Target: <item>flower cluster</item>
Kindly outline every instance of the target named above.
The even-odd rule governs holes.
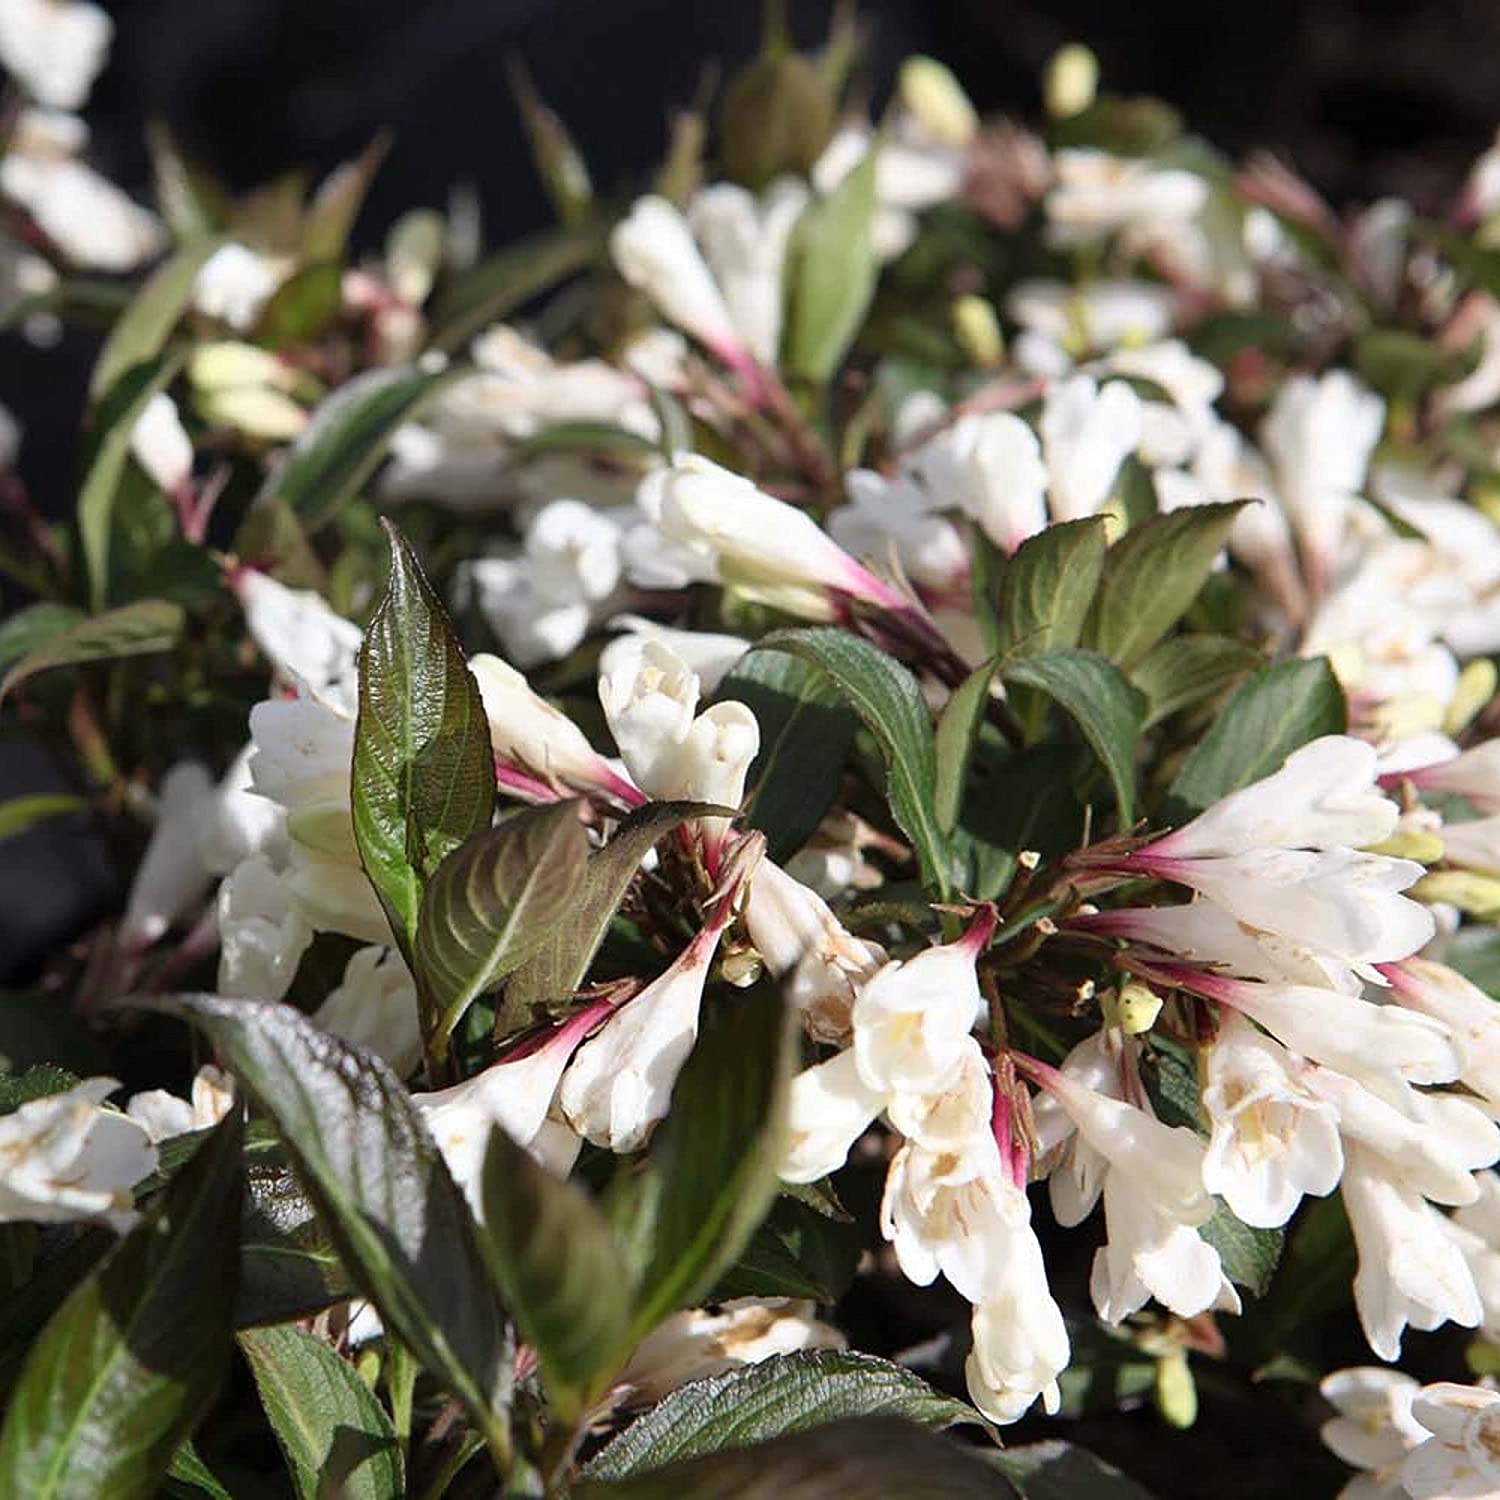
[[[68,1065],[0,1076],[0,1222],[105,1225],[144,1246],[183,1223],[179,1194],[251,1112],[244,1239],[303,1274],[241,1286],[245,1326],[306,1320],[339,1349],[374,1348],[405,1440],[416,1358],[508,1474],[522,1460],[559,1494],[586,1434],[708,1381],[917,1376],[854,1351],[838,1302],[857,1277],[915,1315],[923,1340],[900,1354],[996,1423],[1081,1414],[1100,1370],[1180,1427],[1195,1419],[1194,1367],[1315,1384],[1328,1318],[1394,1366],[1408,1330],[1465,1329],[1473,1369],[1500,1369],[1500,468],[1499,146],[1441,225],[1391,201],[1342,215],[1268,157],[1235,168],[1149,103],[1102,96],[1090,55],[1067,48],[1048,70],[1044,127],[981,121],[946,68],[913,58],[882,121],[842,108],[836,45],[815,64],[778,40],[728,89],[715,157],[690,115],[655,186],[611,222],[566,131],[520,77],[523,111],[561,224],[527,269],[476,260],[462,205],[399,219],[378,255],[346,243],[373,158],[344,169],[311,195],[209,195],[163,135],[161,219],[93,174],[79,109],[109,40],[109,21],[82,0],[0,0],[0,58],[27,99],[9,122],[0,188],[25,234],[4,266],[37,340],[76,270],[126,271],[174,249],[100,353],[94,454],[73,547],[31,512],[7,425],[2,524],[25,530],[18,581],[40,597],[0,628],[1,694],[62,748],[80,795],[7,813],[7,829],[86,807],[130,858],[120,909],[80,946],[52,956],[35,997]],[[1500,1490],[1500,1396],[1371,1367],[1326,1375],[1327,1445],[1365,1471],[1357,1494],[1482,1495]],[[521,1337],[491,1351],[547,1415],[514,1423],[461,1361],[480,1326],[431,1330],[478,1276]],[[200,1027],[215,1061],[156,1040],[162,1009]],[[134,1094],[71,1064],[116,1046]],[[944,1279],[966,1312],[914,1292]],[[790,122],[770,140],[747,97]]]

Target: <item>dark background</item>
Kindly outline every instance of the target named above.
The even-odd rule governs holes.
[[[374,244],[391,218],[414,204],[443,205],[453,183],[472,182],[483,204],[486,242],[493,245],[545,223],[547,216],[503,75],[506,56],[519,52],[585,152],[600,189],[625,194],[661,157],[670,111],[691,101],[709,61],[731,69],[755,51],[761,10],[756,0],[130,0],[109,7],[118,28],[111,59],[87,109],[99,167],[138,192],[148,183],[142,130],[149,119],[165,119],[188,150],[242,189],[301,162],[327,169],[388,127],[395,143],[361,220],[359,239]],[[1393,192],[1440,212],[1500,121],[1500,0],[1067,0],[1053,4],[987,0],[869,0],[861,7],[870,40],[862,75],[879,99],[901,57],[918,50],[947,60],[981,109],[1035,116],[1041,66],[1060,44],[1082,39],[1099,54],[1105,86],[1116,92],[1156,94],[1179,106],[1194,130],[1231,152],[1268,144],[1292,159],[1337,205]],[[0,845],[0,979],[24,977],[46,951],[112,898],[113,877],[81,828],[55,823]],[[0,339],[0,398],[26,425],[22,473],[45,512],[65,517],[74,499],[77,424],[94,341],[73,335],[50,351]],[[24,747],[0,742],[0,797],[48,788],[46,761]],[[829,6],[819,0],[787,0],[799,44],[816,46],[826,34]]]

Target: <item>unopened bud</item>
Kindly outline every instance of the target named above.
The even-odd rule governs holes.
[[[254,345],[231,341],[202,344],[190,357],[187,368],[189,380],[200,391],[242,386],[267,386],[283,389],[288,387],[295,375],[277,356]]]
[[[1391,836],[1377,844],[1369,846],[1368,852],[1401,859],[1413,860],[1429,866],[1443,859],[1444,845],[1440,836],[1428,829],[1399,829]]]
[[[292,440],[302,433],[309,421],[307,412],[284,394],[265,386],[246,385],[210,389],[200,393],[197,404],[205,420],[213,424],[232,427],[249,436],[275,442]]]
[[[763,971],[763,965],[760,955],[752,948],[726,954],[719,970],[724,981],[736,988],[746,988],[755,983]]]
[[[1148,985],[1137,979],[1126,980],[1120,988],[1117,1001],[1118,1025],[1128,1035],[1139,1035],[1149,1031],[1154,1024],[1163,1006],[1163,1000]]]
[[[443,258],[445,222],[441,214],[432,209],[417,209],[404,214],[392,227],[386,239],[386,265],[391,288],[402,301],[412,306],[420,306],[428,296]]]
[[[1450,737],[1460,734],[1492,700],[1500,681],[1494,662],[1488,658],[1478,658],[1466,664],[1461,673],[1445,713],[1442,728]]]
[[[1184,1429],[1191,1427],[1196,1420],[1198,1403],[1195,1383],[1186,1353],[1180,1347],[1158,1359],[1156,1368],[1155,1399],[1158,1409],[1165,1420],[1174,1427]]]
[[[1033,872],[1041,865],[1041,853],[1035,850],[1021,850],[1016,857],[1016,863],[1020,868],[1029,873]]]
[[[951,312],[954,335],[964,352],[976,367],[989,368],[999,365],[1004,358],[1004,341],[998,318],[992,304],[979,295],[960,296],[953,304]]]
[[[1063,47],[1053,55],[1046,66],[1043,83],[1045,105],[1049,116],[1059,120],[1071,118],[1088,109],[1095,100],[1099,78],[1099,67],[1097,59],[1091,50],[1082,44],[1074,43]]]
[[[945,145],[962,146],[973,140],[978,128],[978,117],[971,102],[955,76],[947,66],[930,57],[919,55],[906,59],[900,70],[898,87],[902,102],[932,136]]]
[[[1429,694],[1410,694],[1387,700],[1373,716],[1375,730],[1383,741],[1398,742],[1421,733],[1439,730],[1444,718],[1444,706],[1438,698]]]
[[[1430,903],[1442,903],[1456,907],[1462,912],[1483,920],[1500,917],[1500,878],[1464,870],[1446,870],[1428,873],[1411,887],[1409,894],[1419,900]]]

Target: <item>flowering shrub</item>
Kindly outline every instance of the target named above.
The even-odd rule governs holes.
[[[104,14],[82,0],[0,0],[0,55],[20,94],[1,161],[8,326],[45,341],[63,318],[109,315],[92,380],[75,517],[51,528],[29,506],[7,424],[0,569],[31,598],[0,626],[0,694],[12,725],[52,742],[77,791],[0,804],[6,835],[85,810],[122,864],[124,901],[0,1012],[1,1492],[20,1496],[280,1493],[513,1495],[1142,1495],[1140,1484],[1078,1442],[1133,1407],[1172,1460],[1257,1431],[1245,1493],[1331,1493],[1352,1467],[1350,1495],[1500,1493],[1500,1394],[1451,1379],[1500,1370],[1500,698],[1500,156],[1484,157],[1445,223],[1388,200],[1346,215],[1269,157],[1233,166],[1154,102],[1099,95],[1090,55],[1070,47],[1048,68],[1044,125],[981,121],[941,64],[915,57],[878,122],[858,109],[858,32],[843,20],[816,57],[773,37],[706,115],[683,112],[650,192],[611,204],[523,74],[517,93],[559,227],[485,258],[465,206],[407,213],[370,258],[347,243],[378,150],[307,192],[300,176],[235,200],[158,133],[151,210],[93,172],[79,109],[110,40]]]

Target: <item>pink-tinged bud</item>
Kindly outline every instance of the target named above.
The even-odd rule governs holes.
[[[1016,1100],[1006,1081],[997,1073],[992,1080],[993,1101],[991,1127],[1003,1166],[1015,1188],[1024,1191],[1029,1180],[1030,1168],[1030,1149],[1027,1133],[1015,1118]]]

